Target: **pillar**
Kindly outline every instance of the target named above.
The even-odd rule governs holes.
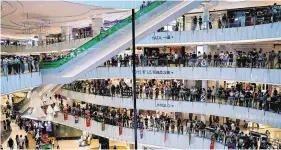
[[[46,33],[39,33],[38,38],[39,42],[38,45],[46,45]]]
[[[101,27],[103,26],[103,19],[101,18],[92,18],[92,29],[93,37],[98,36],[96,35],[100,34]]]
[[[207,29],[209,24],[208,25],[209,19],[209,10],[205,5],[203,8],[203,17],[202,15],[203,23],[203,27],[201,28],[206,29]]]
[[[190,87],[195,86],[195,80],[184,80],[184,85],[188,88],[192,88]]]
[[[205,124],[206,124],[206,114],[201,114],[200,120]]]
[[[204,87],[205,91],[207,91],[208,83],[208,81],[206,80],[202,80],[202,90]]]
[[[210,51],[210,46],[208,45],[203,45],[203,53],[204,51],[207,55]]]
[[[65,39],[65,41],[69,41],[72,40],[72,27],[70,26],[62,26],[61,29],[61,31],[63,39]]]
[[[217,90],[220,86],[219,85],[219,81],[216,81],[215,87]]]

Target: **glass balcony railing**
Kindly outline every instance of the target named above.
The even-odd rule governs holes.
[[[132,22],[132,16],[130,16],[128,17],[119,23],[115,25],[109,29],[101,33],[97,36],[92,39],[79,47],[61,59],[57,61],[53,62],[41,62],[40,64],[40,68],[44,69],[55,68],[59,67],[67,62],[73,58],[88,50],[88,49],[106,38],[119,30]],[[149,12],[160,5],[166,1],[164,0],[165,1],[160,0],[162,1],[155,1],[151,3],[142,9],[135,13],[135,19],[137,19]]]

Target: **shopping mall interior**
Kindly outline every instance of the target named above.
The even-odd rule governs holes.
[[[171,1],[165,0],[143,1],[76,1],[72,0],[56,1],[19,1],[1,1],[1,149],[141,149],[145,150],[166,149],[281,149],[281,1],[265,0],[225,0],[215,1],[193,0]]]

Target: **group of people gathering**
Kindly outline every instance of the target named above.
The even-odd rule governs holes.
[[[263,53],[261,48],[258,52],[255,48],[254,50],[247,53],[241,51],[235,52],[222,51],[218,50],[213,55],[211,52],[207,53],[203,52],[203,54],[200,52],[196,53],[194,52],[186,53],[180,54],[182,53],[166,54],[157,54],[156,52],[149,56],[142,54],[136,56],[135,61],[137,66],[167,66],[171,67],[173,65],[180,67],[182,66],[193,67],[205,67],[209,66],[220,67],[241,67],[246,68],[244,67],[253,68],[268,68],[270,69],[277,68],[281,69],[281,51],[275,54],[274,50],[267,52]],[[122,55],[117,55],[112,58],[104,63],[105,66],[119,67],[123,67],[132,66],[132,56],[127,54]]]
[[[30,138],[28,138],[28,134],[32,135],[31,136],[35,141],[36,146],[35,149],[42,149],[43,141],[42,135],[46,133],[46,128],[43,128],[43,126],[41,122],[37,120],[36,121],[34,120],[23,118],[19,112],[15,111],[13,105],[11,105],[7,100],[6,105],[6,106],[2,108],[2,112],[5,116],[5,118],[1,124],[3,127],[4,131],[0,131],[2,132],[7,131],[12,131],[11,122],[13,122],[18,125],[18,126],[20,130],[24,130],[27,134],[23,135],[19,135],[17,132],[14,140],[11,136],[7,141],[7,146],[11,149],[30,149]],[[50,141],[49,143],[54,143],[54,141]]]
[[[205,88],[193,86],[190,88],[176,80],[155,82],[155,80],[148,80],[143,83],[138,83],[136,86],[136,93],[138,98],[155,99],[159,99],[191,101],[197,101],[208,102],[233,105],[238,106],[250,107],[258,109],[262,109],[268,111],[280,112],[281,100],[281,93],[275,88],[270,92],[269,90],[263,91],[259,89],[252,87],[243,88],[240,82],[235,84],[237,85],[230,88],[223,88],[222,86],[215,88],[214,86]],[[109,96],[132,97],[132,85],[127,83],[122,80],[118,81],[118,83],[114,83],[114,81],[109,79],[97,79],[95,80],[87,80],[75,81],[69,84],[64,85],[64,88],[75,91],[80,92],[98,95]]]
[[[270,23],[280,21],[281,19],[281,7],[275,3],[274,5],[266,7],[256,8],[251,8],[251,10],[239,10],[235,11],[235,10],[231,11],[227,11],[227,14],[223,14],[223,15],[216,19],[218,28],[226,28],[239,27],[250,26],[254,25]],[[195,16],[193,17],[192,18],[192,30],[195,30],[198,25],[200,30],[203,29],[203,19],[200,15],[199,17]],[[214,17],[210,14],[205,28],[207,28],[212,29],[215,21]]]
[[[57,61],[63,58],[70,52],[72,51],[70,51],[68,52],[54,53],[45,53],[41,54],[42,61],[47,62],[52,62]]]
[[[8,55],[1,55],[1,69],[2,75],[6,75],[19,74],[35,72],[38,72],[39,70],[39,66],[40,60],[39,56],[34,55],[26,56]]]
[[[249,148],[258,148],[258,142],[261,142],[260,147],[264,146],[267,147],[271,146],[268,140],[264,140],[253,136],[245,134],[241,128],[248,129],[248,122],[244,121],[243,126],[240,120],[233,121],[227,117],[225,123],[221,123],[219,116],[209,116],[209,122],[202,121],[195,115],[191,113],[188,116],[188,118],[180,117],[173,118],[171,113],[171,115],[163,112],[154,113],[156,112],[145,111],[139,110],[139,113],[137,115],[137,125],[139,129],[143,129],[152,131],[169,133],[193,135],[206,138],[210,138],[213,134],[216,141],[226,144],[230,148],[248,149]],[[60,101],[60,108],[62,113],[67,113],[71,115],[76,115],[80,117],[86,117],[88,113],[93,120],[116,126],[121,126],[129,128],[134,128],[134,117],[131,110],[121,109],[97,105],[89,103],[78,103],[74,102],[71,104],[63,104],[62,96],[56,93],[55,98]],[[266,131],[268,138],[270,133]],[[259,124],[256,125],[259,127]]]

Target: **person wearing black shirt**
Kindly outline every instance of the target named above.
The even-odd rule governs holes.
[[[222,103],[222,99],[223,87],[222,89],[221,85],[218,91],[219,103]]]
[[[191,54],[192,60],[192,65],[194,68],[196,61],[197,63],[197,55],[194,51],[192,55]]]
[[[193,19],[193,30],[195,30],[197,26],[197,19],[196,15]]]
[[[252,67],[255,68],[256,67],[257,57],[258,59],[258,54],[255,49],[252,53]]]
[[[232,67],[233,61],[233,54],[234,53],[230,52],[229,57],[229,66]]]
[[[8,143],[9,148],[12,150],[14,147],[14,142],[12,138],[9,138]]]
[[[145,126],[147,130],[148,128],[148,120],[147,115],[145,119],[144,118],[145,122]]]
[[[198,21],[199,19],[199,27],[201,31],[202,26],[202,22],[203,22],[201,17],[200,15]]]
[[[215,52],[214,57],[214,66],[217,67],[219,63],[219,54],[218,56],[217,52]]]
[[[207,58],[208,66],[212,65],[211,64],[212,58],[211,52],[209,52],[208,56],[207,54]]]
[[[225,28],[226,26],[226,22],[227,18],[225,13],[222,18],[223,27]]]
[[[156,86],[155,93],[155,99],[158,99],[159,92],[159,88],[157,87]]]

